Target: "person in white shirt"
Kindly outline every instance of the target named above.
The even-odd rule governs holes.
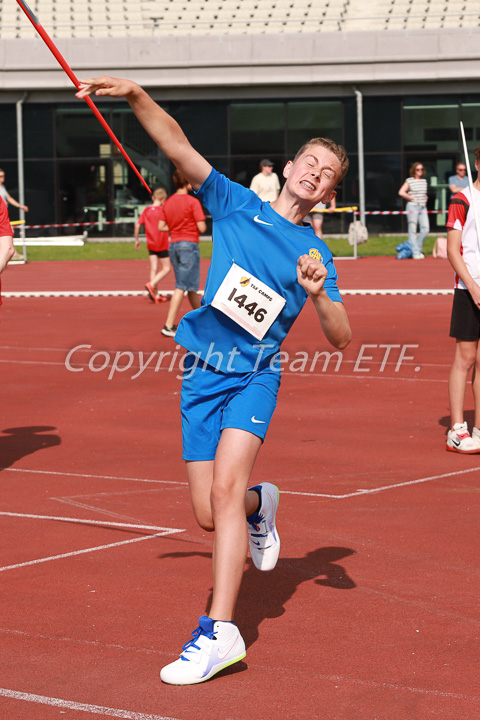
[[[0,169],[0,195],[4,201],[6,205],[11,205],[18,208],[28,212],[28,206],[22,205],[18,202],[10,195],[6,189],[4,184],[5,178],[5,174],[4,170]]]
[[[273,172],[274,163],[266,158],[260,161],[260,172],[252,178],[250,189],[254,191],[263,202],[274,202],[278,198],[280,191],[280,184],[277,174]]]
[[[447,222],[447,246],[448,258],[454,270],[454,296],[451,315],[450,336],[455,339],[455,352],[448,385],[451,425],[447,435],[446,447],[448,451],[465,454],[480,454],[480,373],[478,369],[480,365],[480,262],[478,238],[475,217],[472,207],[473,201],[478,208],[480,201],[480,181],[478,175],[473,186],[473,199],[471,188],[467,187],[454,195],[450,203]],[[471,435],[464,417],[464,405],[470,372],[474,403],[474,424]],[[474,149],[476,171],[480,171],[480,145]]]

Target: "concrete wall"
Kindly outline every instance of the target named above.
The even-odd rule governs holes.
[[[103,73],[132,78],[158,96],[185,98],[209,96],[262,97],[283,94],[301,95],[307,92],[326,95],[350,93],[352,85],[360,85],[364,91],[375,93],[395,89],[400,92],[420,83],[428,83],[430,92],[442,92],[452,88],[478,92],[480,44],[480,28],[469,29],[363,32],[342,32],[314,34],[195,36],[89,39],[59,39],[56,44],[78,77],[82,78]],[[72,85],[42,40],[3,40],[0,46],[0,102],[11,102],[23,91],[35,92],[32,99],[72,99]]]

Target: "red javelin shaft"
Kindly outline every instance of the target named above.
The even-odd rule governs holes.
[[[16,0],[32,24],[74,85],[79,91],[80,83],[70,67],[40,23],[35,15],[24,0]],[[128,163],[150,194],[152,192],[145,180],[130,158],[120,142],[90,97],[86,96],[84,99]]]

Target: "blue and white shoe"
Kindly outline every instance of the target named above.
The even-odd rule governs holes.
[[[260,506],[258,510],[247,518],[251,556],[255,566],[260,570],[268,571],[275,568],[280,552],[280,539],[276,527],[275,520],[279,502],[279,490],[275,485],[266,482],[249,489],[258,491],[260,495]]]
[[[220,621],[215,621],[205,615],[199,618],[199,626],[192,634],[192,639],[183,646],[183,651],[178,659],[163,668],[160,673],[161,680],[167,684],[182,685],[197,684],[207,680],[220,671],[232,664],[242,659],[246,656],[245,644],[235,623]]]

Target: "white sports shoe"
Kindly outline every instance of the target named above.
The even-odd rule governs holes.
[[[231,622],[215,621],[205,615],[199,618],[199,626],[192,634],[192,639],[183,646],[183,651],[177,660],[162,668],[160,675],[161,680],[167,684],[184,685],[195,684],[206,681],[221,670],[242,659],[246,656],[245,644],[236,625]]]
[[[467,424],[466,422],[462,423],[455,423],[451,431],[450,429],[447,434],[446,449],[448,451],[466,454],[475,454],[480,453],[480,431],[476,428],[474,428],[473,437],[469,435]]]
[[[251,488],[260,492],[260,506],[258,511],[247,517],[251,557],[255,565],[259,570],[266,571],[272,570],[276,565],[280,551],[280,540],[275,523],[275,518],[279,503],[279,490],[275,485],[266,482]]]

